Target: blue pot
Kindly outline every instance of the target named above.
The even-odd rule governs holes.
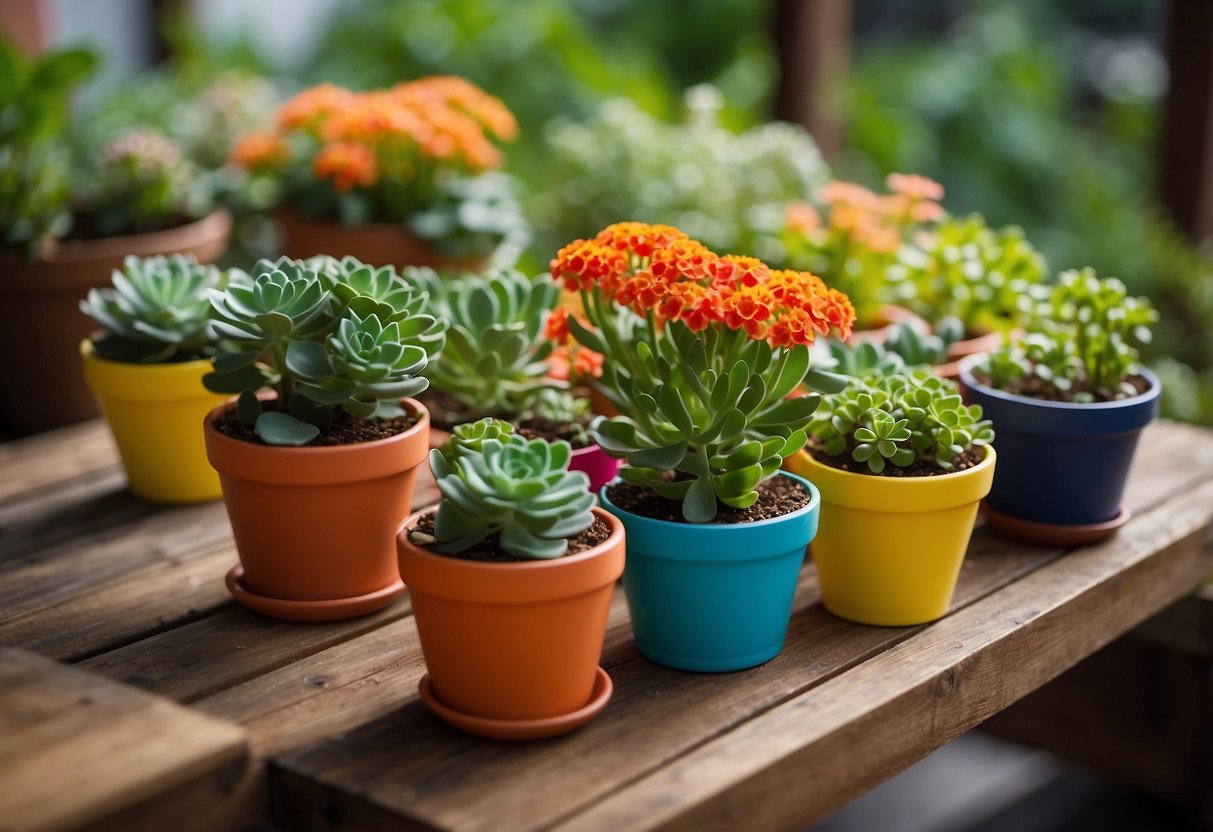
[[[1150,383],[1149,389],[1138,397],[1110,402],[1085,404],[1044,401],[1016,395],[986,386],[975,379],[971,370],[980,355],[964,360],[958,380],[968,402],[981,405],[994,427],[999,460],[987,505],[1006,516],[1039,523],[1082,526],[1106,523],[1119,515],[1126,481],[1140,431],[1158,416],[1161,387],[1158,378],[1144,367],[1139,371]]]
[[[717,672],[740,670],[766,662],[780,652],[786,635],[796,586],[807,546],[817,532],[820,498],[817,488],[800,477],[780,472],[808,488],[812,499],[804,508],[778,518],[742,524],[691,524],[652,519],[631,514],[610,503],[605,486],[599,494],[603,507],[621,520],[626,530],[627,552],[623,580],[638,650],[657,663],[683,670]]]

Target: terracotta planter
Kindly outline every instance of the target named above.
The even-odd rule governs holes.
[[[416,469],[428,453],[429,414],[419,403],[407,398],[404,405],[421,416],[417,424],[402,434],[375,441],[331,447],[277,447],[233,439],[215,429],[214,422],[230,403],[212,411],[207,419],[205,434],[207,457],[219,474],[241,564],[228,573],[228,587],[242,604],[267,615],[293,620],[314,621],[343,619],[371,612],[388,604],[404,590],[397,570],[394,536],[411,507]]]
[[[598,668],[612,592],[624,565],[624,531],[618,520],[598,508],[594,514],[612,528],[608,539],[589,551],[550,560],[503,563],[473,561],[435,554],[409,543],[407,530],[415,525],[419,513],[408,519],[397,539],[400,572],[409,587],[418,631],[429,675],[421,686],[428,705],[443,719],[469,731],[499,738],[517,739],[547,736],[573,729],[602,709],[610,695],[610,679]]]
[[[209,412],[230,397],[207,392],[202,383],[202,377],[213,369],[210,360],[157,364],[137,364],[104,360],[94,353],[91,341],[85,339],[79,347],[87,385],[94,391],[118,448],[132,493],[152,502],[187,503],[215,500],[222,496],[218,475],[207,461],[201,424]]]
[[[927,334],[930,330],[930,324],[925,319],[906,308],[890,304],[880,307],[878,320],[872,322],[868,328],[854,331],[845,343],[852,345],[868,342],[876,344],[883,344],[889,337],[894,326],[901,325],[908,325],[921,334]]]
[[[935,374],[943,378],[955,380],[959,378],[960,365],[963,359],[974,354],[991,351],[1000,347],[1003,342],[1004,334],[1000,332],[991,332],[972,338],[959,340],[949,345],[947,351],[947,360],[934,368]],[[1016,330],[1010,334],[1012,338],[1016,338],[1020,331]]]
[[[63,242],[33,261],[12,253],[0,254],[0,353],[6,356],[4,372],[0,374],[0,421],[8,432],[23,435],[66,425],[98,416],[97,403],[81,377],[79,345],[97,327],[77,306],[91,288],[108,287],[112,270],[120,268],[125,255],[147,256],[175,253],[193,254],[200,262],[211,262],[226,250],[232,217],[222,209],[198,221],[172,229],[127,236]]]
[[[426,241],[409,232],[402,223],[372,223],[348,227],[335,220],[306,217],[289,210],[280,210],[277,215],[283,231],[282,253],[294,260],[324,254],[336,257],[352,256],[361,261],[376,266],[390,265],[399,268],[410,266],[428,267],[432,269],[480,272],[487,267],[488,257],[454,259],[440,254]]]

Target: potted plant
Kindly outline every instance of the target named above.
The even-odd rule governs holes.
[[[225,399],[204,389],[202,378],[211,368],[212,343],[208,334],[211,289],[223,290],[228,276],[213,266],[201,265],[191,256],[172,255],[146,258],[127,257],[123,269],[112,274],[112,288],[91,289],[79,309],[102,329],[79,345],[85,380],[97,398],[117,445],[132,493],[154,502],[187,503],[219,499],[221,491],[217,475],[207,462],[200,425],[204,417]]]
[[[1004,459],[984,508],[990,524],[1008,535],[1048,545],[1073,545],[1105,539],[1127,521],[1129,514],[1121,499],[1140,431],[1157,416],[1161,387],[1156,376],[1139,363],[1136,345],[1150,340],[1150,326],[1159,318],[1146,299],[1130,297],[1122,281],[1099,278],[1090,268],[1061,274],[1055,286],[1038,286],[1032,293],[1025,335],[1017,342],[965,360],[960,371],[961,384],[972,401],[979,403],[997,428]]]
[[[809,345],[818,333],[848,334],[854,315],[848,299],[808,273],[773,271],[751,257],[718,256],[672,227],[622,223],[564,247],[551,264],[553,276],[581,294],[590,329],[570,317],[569,328],[580,343],[605,356],[603,386],[621,416],[594,422],[593,435],[607,453],[625,460],[620,482],[600,490],[601,504],[623,521],[630,546],[624,580],[638,649],[649,658],[676,668],[706,671],[736,670],[768,661],[782,648],[804,552],[816,529],[819,500],[813,484],[779,471],[783,459],[801,449],[806,439],[804,428],[819,400],[815,394],[793,394],[800,384],[834,387],[839,379],[809,370]]]
[[[905,368],[924,367],[943,377],[954,377],[952,361],[948,357],[949,349],[963,333],[963,326],[957,318],[944,317],[935,324],[934,331],[925,333],[907,324],[894,324],[889,327],[885,338],[878,341],[852,338],[846,344],[833,339],[825,342],[829,362],[819,361],[819,367],[844,376],[858,377],[872,370],[891,372]]]
[[[871,371],[851,380],[844,390],[826,395],[810,423],[808,448],[788,462],[789,469],[811,480],[820,490],[823,502],[821,527],[810,551],[818,569],[824,606],[837,616],[861,623],[886,626],[904,626],[936,620],[947,611],[971,534],[980,500],[989,492],[994,473],[993,430],[977,406],[964,406],[955,383],[920,370]]]
[[[0,61],[13,76],[0,92],[0,163],[0,347],[10,358],[0,378],[0,421],[8,432],[26,434],[96,417],[98,404],[79,376],[79,345],[93,327],[79,312],[78,303],[90,288],[101,288],[128,255],[145,257],[181,251],[206,263],[223,253],[231,225],[226,211],[213,211],[204,194],[194,197],[195,170],[176,145],[159,134],[135,129],[78,152],[62,136],[66,128],[69,90],[91,72],[95,61],[83,50],[49,52],[27,63],[13,46],[0,39]]]
[[[442,324],[421,311],[425,298],[390,268],[373,269],[354,262],[260,260],[247,280],[232,280],[223,291],[212,291],[212,334],[225,342],[226,350],[214,359],[214,371],[202,379],[209,390],[240,398],[211,412],[204,427],[207,456],[219,475],[241,562],[227,576],[228,587],[240,602],[264,614],[296,620],[329,620],[362,614],[386,605],[404,589],[396,569],[393,535],[410,509],[416,467],[428,451],[428,413],[412,398],[429,384],[422,374],[430,357],[442,349]]]
[[[437,428],[448,430],[460,423],[490,416],[511,422],[528,438],[564,439],[574,447],[570,469],[587,472],[594,491],[615,477],[619,465],[596,445],[587,428],[592,418],[587,400],[568,393],[567,384],[550,377],[550,359],[554,348],[552,323],[562,318],[554,310],[558,289],[547,276],[529,278],[513,269],[496,269],[446,280],[427,268],[406,270],[410,279],[429,294],[429,310],[448,323],[446,348],[426,370],[432,384],[425,401]]]
[[[250,134],[233,150],[233,160],[257,178],[277,187],[286,256],[351,255],[369,264],[479,270],[496,248],[505,245],[515,256],[530,238],[509,179],[496,171],[503,157],[495,142],[513,140],[518,124],[502,102],[460,77],[428,77],[377,90],[355,92],[328,83],[309,88],[286,102],[278,112],[275,132]]]
[[[609,676],[599,666],[611,594],[624,565],[624,532],[620,521],[595,506],[584,473],[568,470],[572,450],[567,442],[520,438],[509,424],[487,418],[457,427],[445,448],[430,452],[430,465],[443,498],[438,508],[410,516],[397,537],[400,573],[410,588],[414,614],[428,673],[419,683],[423,701],[443,720],[476,734],[503,739],[525,739],[564,733],[582,724],[604,708],[613,690]]]

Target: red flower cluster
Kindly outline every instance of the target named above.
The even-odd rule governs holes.
[[[719,256],[671,226],[627,222],[610,226],[591,240],[578,240],[564,247],[551,262],[552,277],[563,282],[568,291],[592,291],[604,300],[630,308],[639,315],[653,318],[659,326],[677,319],[697,333],[717,324],[732,330],[744,330],[751,339],[768,341],[773,348],[812,343],[817,335],[835,334],[843,338],[849,337],[854,321],[854,309],[846,295],[825,285],[819,278],[808,272],[772,270],[755,258],[731,255]]]

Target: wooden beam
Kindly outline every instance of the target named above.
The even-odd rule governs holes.
[[[843,131],[837,86],[848,64],[852,31],[852,0],[775,0],[771,33],[777,48],[779,75],[775,101],[775,114],[778,119],[803,125],[812,134],[826,159],[834,158],[843,145]]]
[[[1159,191],[1161,200],[1177,223],[1192,240],[1199,241],[1213,237],[1213,4],[1205,0],[1171,0],[1167,37],[1170,86],[1165,106],[1160,149]]]

